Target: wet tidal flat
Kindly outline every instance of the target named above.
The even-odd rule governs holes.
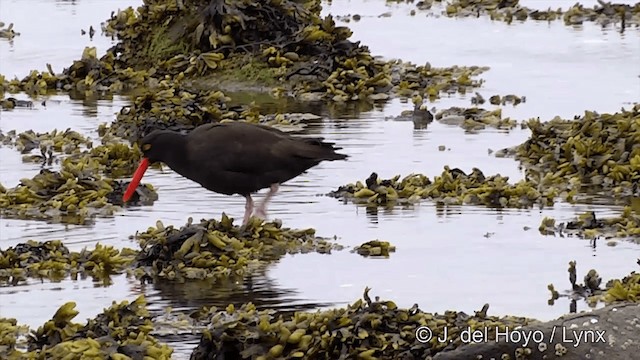
[[[529,138],[530,130],[520,128],[467,131],[459,126],[433,121],[423,128],[415,128],[413,122],[394,119],[403,111],[414,109],[410,99],[395,99],[370,105],[355,104],[306,107],[295,103],[296,111],[313,113],[321,117],[307,124],[304,133],[323,137],[341,146],[349,161],[324,163],[282,186],[269,208],[269,219],[279,219],[288,228],[315,228],[317,236],[334,238],[347,249],[326,254],[311,253],[287,255],[241,282],[197,282],[142,284],[132,276],[116,275],[109,284],[87,279],[54,282],[31,279],[21,285],[0,287],[0,317],[15,317],[21,324],[39,326],[67,301],[76,301],[80,320],[94,316],[114,301],[131,300],[144,294],[152,310],[159,312],[167,307],[188,312],[204,305],[227,306],[251,301],[259,307],[287,310],[343,306],[361,297],[364,287],[372,287],[372,294],[393,300],[402,308],[418,303],[424,311],[440,313],[450,309],[472,313],[488,302],[490,315],[512,315],[551,320],[569,311],[569,301],[563,297],[550,307],[547,285],[552,282],[558,291],[569,290],[567,263],[576,260],[579,279],[590,269],[596,269],[603,279],[621,278],[631,271],[640,255],[638,244],[631,241],[586,240],[575,237],[543,236],[537,229],[546,216],[565,222],[586,211],[595,211],[599,218],[619,215],[623,209],[605,197],[595,196],[576,205],[558,201],[549,209],[492,209],[482,206],[438,204],[427,199],[398,207],[367,207],[325,195],[343,185],[363,181],[374,171],[383,179],[420,173],[433,177],[440,174],[446,165],[470,173],[475,166],[488,176],[499,173],[513,182],[523,179],[523,170],[513,158],[495,158],[495,151],[521,144]],[[491,69],[481,74],[482,86],[466,94],[449,94],[427,103],[428,108],[470,107],[475,90],[487,99],[494,94],[526,96],[526,101],[515,106],[478,105],[489,110],[502,107],[502,116],[520,120],[536,118],[546,122],[557,116],[568,119],[588,111],[615,113],[622,107],[631,108],[640,96],[640,30],[630,26],[623,34],[614,26],[603,27],[586,22],[580,26],[531,21],[509,24],[484,18],[449,18],[421,12],[411,15],[413,5],[373,0],[323,3],[323,14],[361,17],[347,24],[353,31],[353,39],[368,45],[374,55],[436,66],[487,66]],[[99,243],[117,248],[138,247],[130,236],[156,225],[157,221],[180,228],[189,219],[221,219],[222,213],[240,220],[244,210],[244,198],[216,195],[167,169],[149,169],[144,181],[153,184],[160,197],[152,206],[131,206],[85,226],[0,218],[0,248],[5,249],[31,239],[39,241],[60,240],[74,252]],[[12,22],[20,35],[9,41],[0,38],[0,66],[4,76],[23,78],[32,69],[43,70],[48,62],[57,72],[79,58],[85,46],[95,46],[99,55],[116,42],[100,33],[100,25],[114,9],[140,5],[130,1],[38,1],[43,13],[51,14],[43,22],[30,21],[30,7],[19,1],[0,0],[3,22]],[[131,102],[125,95],[93,100],[62,94],[36,98],[32,109],[1,110],[0,130],[45,132],[70,128],[96,140],[98,125],[113,122],[120,109]],[[22,162],[22,154],[9,146],[0,147],[0,183],[8,188],[42,170],[42,164]],[[349,250],[365,242],[378,239],[396,246],[387,258],[363,257]],[[176,347],[175,358],[187,357],[193,347],[187,343]],[[282,100],[271,99],[267,106],[287,112]],[[528,1],[525,6],[547,8],[547,2]],[[91,26],[99,31],[91,38],[80,31]],[[578,310],[589,308],[585,302],[578,301]],[[29,99],[26,94],[15,94],[16,99]],[[43,167],[55,170],[59,165],[55,163]],[[251,100],[256,95],[242,94]]]

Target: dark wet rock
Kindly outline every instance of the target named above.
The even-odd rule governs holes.
[[[199,345],[190,356],[192,360],[220,358],[256,357],[265,354],[274,358],[308,358],[329,359],[348,358],[371,359],[424,359],[448,348],[456,348],[462,344],[459,335],[467,327],[501,328],[532,324],[535,320],[519,317],[499,317],[487,315],[488,304],[472,315],[454,311],[447,311],[442,314],[422,312],[416,304],[409,309],[397,307],[393,301],[380,300],[377,296],[374,301],[369,297],[367,288],[362,299],[346,307],[312,313],[298,312],[294,314],[276,314],[274,310],[257,311],[252,303],[237,308],[230,306],[225,310],[210,309],[209,326],[203,333]],[[422,343],[416,340],[416,332],[421,327],[429,327],[434,337],[442,337],[446,326],[448,338],[442,342],[433,341]],[[488,336],[493,339],[496,332],[489,332]]]
[[[520,331],[524,334],[534,334],[544,340],[539,342],[529,339],[528,345],[522,335],[514,340],[501,336],[498,341],[486,341],[462,346],[450,351],[444,351],[434,355],[433,360],[481,359],[520,359],[568,359],[572,360],[585,359],[610,359],[623,360],[635,358],[640,350],[640,341],[637,335],[640,324],[640,303],[631,304],[626,303],[608,306],[588,313],[567,315],[551,321],[522,327]],[[582,337],[579,344],[578,336]]]
[[[631,359],[640,349],[640,339],[636,335],[640,326],[640,273],[633,271],[622,279],[609,280],[602,289],[602,280],[594,268],[588,271],[582,284],[577,282],[576,261],[571,261],[568,270],[571,289],[560,294],[551,283],[548,287],[552,295],[548,304],[552,305],[560,298],[570,298],[570,313],[576,313],[576,301],[584,298],[592,309],[587,312],[562,316],[556,320],[524,326],[519,330],[527,334],[537,334],[538,339],[520,337],[514,338],[504,335],[497,341],[483,341],[436,354],[433,359],[489,358],[564,359]],[[594,310],[598,303],[607,304],[604,308]],[[511,332],[517,331],[514,327]]]
[[[486,177],[480,170],[475,168],[468,175],[460,169],[446,167],[440,176],[435,176],[431,181],[427,176],[420,174],[411,174],[402,179],[398,175],[391,179],[385,180],[379,179],[376,173],[372,173],[365,183],[359,182],[342,186],[326,195],[337,198],[348,200],[357,204],[378,205],[397,205],[414,203],[424,199],[430,199],[440,203],[454,205],[467,204],[484,205],[497,208],[508,207],[520,208],[533,206],[537,204],[541,206],[552,206],[559,193],[553,188],[539,188],[526,181],[521,181],[515,184],[508,184],[508,177],[497,175]]]
[[[113,184],[113,191],[107,194],[106,198],[109,203],[114,205],[121,206],[151,205],[158,199],[158,195],[152,185],[148,184],[139,185],[135,190],[133,194],[126,204],[123,199],[124,194],[130,183],[130,181],[120,181],[116,180]]]

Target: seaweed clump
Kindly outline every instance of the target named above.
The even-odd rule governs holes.
[[[18,186],[8,189],[0,184],[0,214],[12,218],[47,220],[76,224],[90,223],[95,216],[111,216],[123,204],[121,199],[128,183],[114,178],[129,176],[135,171],[135,166],[141,157],[141,153],[135,144],[131,147],[125,144],[114,141],[109,137],[101,138],[104,144],[94,147],[90,140],[73,131],[58,132],[55,130],[49,133],[39,134],[24,132],[17,135],[13,132],[0,136],[0,140],[3,144],[14,145],[24,154],[23,161],[42,161],[44,165],[51,165],[60,152],[66,155],[60,162],[61,169],[56,171],[44,168],[32,178],[22,178]],[[143,184],[136,191],[132,200],[133,204],[152,204],[158,197],[151,184]],[[39,150],[40,155],[28,153]]]
[[[640,26],[640,4],[636,3],[635,5],[612,3],[599,0],[597,4],[590,8],[578,3],[565,10],[560,8],[543,10],[532,9],[519,4],[519,0],[452,0],[446,3],[445,8],[442,12],[446,17],[476,17],[480,15],[488,15],[492,20],[503,21],[511,24],[514,20],[523,22],[529,19],[540,21],[548,21],[563,20],[564,24],[570,26],[581,25],[586,22],[593,22],[604,27],[611,24],[620,23],[621,32],[629,25]],[[427,10],[431,9],[432,0],[418,3],[418,8]]]
[[[123,107],[117,115],[115,120],[110,127],[103,126],[98,130],[101,135],[108,134],[131,141],[141,138],[153,130],[165,130],[180,131],[191,130],[200,125],[212,122],[216,122],[227,119],[234,120],[239,119],[241,114],[229,108],[227,104],[230,98],[220,91],[204,91],[190,90],[175,84],[164,83],[153,89],[141,90],[130,105]]]
[[[100,280],[108,281],[111,275],[121,273],[131,265],[137,253],[133,250],[127,248],[118,250],[110,246],[105,246],[97,244],[93,250],[84,249],[78,252],[71,251],[58,240],[53,241],[39,242],[30,240],[4,250],[0,249],[0,283],[8,283],[15,285],[30,278],[44,278],[54,280],[60,280],[68,276],[75,280],[79,275],[83,277],[90,276]]]
[[[83,224],[90,223],[95,216],[112,216],[119,206],[113,204],[118,202],[127,186],[121,181],[103,177],[97,174],[96,167],[91,168],[92,162],[85,157],[82,162],[77,162],[70,159],[63,160],[61,171],[54,171],[43,169],[31,179],[23,178],[16,187],[7,189],[0,185],[0,214],[9,218],[46,220],[74,224]],[[157,194],[149,184],[144,184],[143,191],[139,189],[134,198],[134,202],[151,203],[157,199]]]
[[[68,155],[81,153],[85,149],[90,149],[93,145],[92,140],[69,128],[64,131],[55,130],[45,133],[36,133],[32,130],[30,130],[18,133],[14,130],[9,131],[5,136],[0,130],[0,145],[10,146],[14,147],[23,154],[23,162],[40,162],[44,164],[51,165],[54,160],[54,154],[64,154]],[[39,150],[38,154],[28,154],[34,150]]]
[[[95,48],[86,48],[81,58],[57,75],[49,65],[44,72],[34,71],[22,80],[1,78],[2,91],[43,94],[50,90],[76,91],[84,94],[115,93],[142,87],[154,88],[163,82],[176,84],[183,81],[190,87],[211,89],[214,82],[219,87],[275,88],[277,93],[291,95],[308,100],[354,101],[359,100],[383,100],[394,94],[405,96],[421,93],[433,100],[441,93],[463,93],[483,82],[473,78],[488,69],[476,66],[436,68],[428,64],[418,66],[398,61],[387,61],[375,58],[366,46],[349,40],[352,33],[348,27],[337,26],[331,15],[321,18],[320,0],[304,2],[272,0],[265,2],[247,0],[230,2],[197,0],[156,0],[147,2],[135,10],[131,7],[113,14],[103,27],[107,34],[117,34],[119,42],[98,59]]]
[[[387,241],[373,240],[364,243],[356,247],[352,252],[355,252],[365,257],[373,256],[380,257],[389,257],[391,252],[395,252],[396,248]]]
[[[159,220],[155,228],[151,227],[145,232],[136,234],[142,249],[136,259],[134,274],[138,277],[151,278],[157,277],[172,280],[198,279],[241,276],[262,264],[275,261],[287,254],[315,251],[321,253],[330,253],[332,249],[341,249],[341,247],[324,239],[316,237],[313,229],[296,230],[282,227],[280,222],[265,222],[254,217],[246,227],[233,226],[233,219],[223,214],[221,220],[203,220],[198,224],[193,224],[191,217],[187,224],[178,230],[171,226],[165,227]]]
[[[542,206],[552,206],[559,193],[553,188],[536,187],[532,183],[523,180],[515,184],[508,184],[508,177],[497,175],[486,177],[479,169],[475,168],[468,175],[459,169],[446,166],[440,176],[435,176],[431,181],[426,175],[418,174],[412,174],[400,179],[400,174],[391,179],[380,179],[374,171],[364,183],[359,182],[342,186],[328,194],[328,196],[350,200],[357,204],[392,206],[396,204],[409,204],[418,202],[422,199],[431,199],[443,204],[454,205],[468,204],[502,208],[508,207],[517,208],[525,208],[538,204]]]
[[[568,270],[571,289],[561,294],[556,290],[553,284],[547,285],[551,293],[551,297],[548,302],[550,305],[554,305],[555,301],[562,297],[566,297],[571,299],[570,308],[570,313],[575,313],[577,308],[577,300],[584,299],[591,308],[595,308],[600,303],[607,305],[618,303],[640,302],[640,273],[633,271],[628,275],[621,279],[615,279],[609,280],[602,288],[602,280],[598,273],[595,269],[590,269],[584,277],[584,283],[577,283],[577,276],[576,261],[570,261]],[[637,263],[640,265],[640,258]]]
[[[436,83],[435,91],[480,86],[469,77],[477,74],[476,69],[466,68],[432,69],[426,66],[421,69],[409,68],[405,71],[400,65],[374,59],[367,47],[349,40],[352,33],[348,27],[337,26],[332,16],[320,17],[320,1],[315,0],[302,3],[290,0],[259,2],[248,0],[234,2],[190,0],[178,4],[172,1],[155,1],[138,8],[136,13],[131,7],[111,17],[106,26],[107,30],[117,33],[120,43],[112,50],[119,62],[138,69],[153,66],[160,75],[183,73],[188,76],[200,76],[222,70],[227,74],[220,77],[236,81],[240,80],[272,86],[294,78],[297,82],[289,85],[294,94],[311,94],[339,101],[364,99],[374,94],[387,93],[396,85],[401,90],[407,87],[421,87],[415,80],[443,78],[438,81],[425,81]],[[399,77],[392,77],[393,69],[399,70]]]
[[[5,29],[5,24],[4,22],[0,22],[0,38],[3,38],[12,41],[15,37],[20,35],[20,33],[15,31],[13,28],[13,23],[10,23]]]
[[[27,326],[18,325],[17,320],[13,318],[0,318],[0,358],[7,359],[11,359],[18,358],[19,354],[20,354],[16,348],[19,343],[20,339],[24,338],[28,334],[29,330]]]
[[[443,314],[424,313],[416,304],[408,309],[398,307],[393,301],[373,300],[368,296],[369,288],[364,291],[364,298],[346,307],[312,313],[302,312],[279,314],[272,310],[257,311],[253,303],[245,304],[238,308],[230,306],[225,310],[210,309],[209,327],[203,331],[200,343],[191,356],[191,360],[210,359],[210,354],[224,354],[225,358],[307,358],[330,359],[347,358],[370,359],[422,359],[436,354],[446,347],[450,349],[463,345],[460,339],[460,332],[468,327],[474,329],[487,328],[489,339],[495,339],[495,329],[504,329],[536,323],[535,320],[519,317],[505,317],[487,316],[488,304],[473,315],[448,310]],[[416,331],[427,326],[432,332],[430,340],[422,343],[416,339]],[[439,342],[435,339],[443,334],[445,327],[450,341]]]
[[[530,120],[527,125],[531,131],[531,136],[526,142],[513,148],[501,150],[496,156],[514,156],[526,169],[525,178],[535,182],[545,178],[550,185],[571,190],[580,190],[584,188],[602,189],[616,196],[625,197],[633,195],[637,190],[637,184],[640,179],[640,147],[636,146],[640,139],[640,104],[636,104],[631,110],[622,109],[620,112],[612,114],[600,114],[586,110],[584,115],[571,120],[564,120],[557,117],[547,122],[541,122],[537,119]]]
[[[516,120],[509,118],[502,118],[502,110],[498,109],[491,111],[476,107],[467,109],[456,107],[452,107],[448,109],[442,110],[435,114],[436,120],[442,123],[450,125],[457,125],[468,131],[475,131],[484,129],[488,126],[494,128],[508,130],[512,129],[519,124]]]
[[[3,334],[8,331],[9,342],[4,343],[7,348],[0,347],[0,355],[7,359],[85,359],[90,358],[107,359],[149,359],[166,360],[170,359],[173,350],[166,345],[161,343],[150,334],[153,329],[153,325],[144,297],[140,296],[132,302],[125,301],[114,304],[83,325],[71,321],[80,313],[75,308],[76,304],[72,302],[66,303],[59,308],[51,319],[37,329],[30,332],[26,341],[27,351],[25,352],[16,349],[15,344],[16,335],[20,333],[16,328],[16,319],[0,319],[0,328]]]
[[[636,242],[640,242],[640,216],[632,206],[626,206],[619,216],[603,218],[596,218],[595,212],[589,211],[579,215],[572,221],[557,223],[555,219],[547,217],[544,218],[539,228],[542,235],[574,236],[589,239],[595,239],[601,237],[606,239],[615,238],[625,238]]]

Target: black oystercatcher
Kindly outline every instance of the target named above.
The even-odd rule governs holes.
[[[186,135],[166,130],[155,130],[143,138],[140,145],[144,156],[123,198],[125,202],[132,196],[150,163],[162,162],[179,174],[198,183],[208,190],[227,195],[239,194],[245,197],[246,201],[243,225],[247,223],[252,214],[254,206],[251,194],[265,188],[270,188],[263,201],[256,210],[255,215],[265,219],[267,202],[279,190],[279,185],[303,173],[307,170],[325,160],[330,161],[347,159],[347,155],[336,153],[339,148],[321,138],[295,137],[271,127],[243,122],[229,122],[206,124],[198,127]]]

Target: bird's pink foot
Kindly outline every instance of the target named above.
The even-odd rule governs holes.
[[[261,205],[254,213],[254,217],[255,216],[261,219],[266,219],[267,215],[266,209],[263,209]]]
[[[245,213],[243,219],[243,226],[247,224],[250,218],[254,208],[253,200],[250,195],[246,195],[248,196],[245,196],[246,200],[245,209]]]
[[[267,216],[267,210],[266,208],[268,203],[273,196],[279,189],[279,184],[272,184],[264,199],[263,200],[255,211],[254,215],[259,218],[264,220]]]

